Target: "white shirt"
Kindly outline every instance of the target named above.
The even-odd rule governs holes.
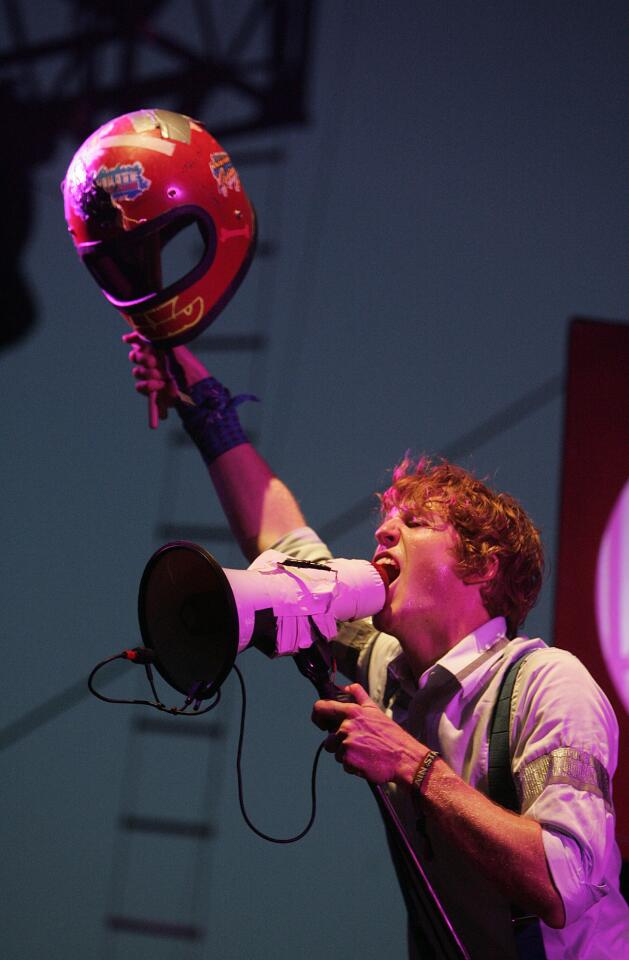
[[[541,639],[506,639],[504,618],[490,620],[463,639],[418,678],[413,677],[397,639],[378,632],[366,621],[343,625],[334,644],[343,671],[361,682],[384,711],[430,748],[438,750],[450,767],[466,782],[486,794],[490,723],[502,678],[512,661],[527,656],[518,674],[511,705],[510,750],[514,779],[522,806],[520,812],[540,822],[549,869],[565,906],[566,926],[559,931],[540,924],[548,960],[616,960],[629,954],[629,911],[618,889],[620,855],[615,841],[610,782],[617,764],[618,728],[610,703],[582,664],[570,652],[547,647]],[[499,893],[442,841],[429,822],[425,827],[434,856],[426,862],[426,838],[415,831],[416,811],[409,791],[389,784],[389,792],[457,931],[475,959],[505,958],[504,937],[511,938],[508,905]],[[281,540],[275,547],[302,560],[329,560],[329,551],[311,529],[302,527]]]

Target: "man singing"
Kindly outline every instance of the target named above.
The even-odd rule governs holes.
[[[333,647],[341,671],[354,681],[348,688],[355,702],[317,701],[312,720],[329,735],[326,746],[348,772],[384,785],[456,930],[473,960],[546,957],[550,960],[616,960],[629,954],[628,911],[618,889],[619,853],[615,843],[611,783],[617,760],[618,727],[608,700],[580,662],[569,653],[517,634],[538,596],[544,561],[538,530],[511,496],[496,492],[456,465],[423,459],[416,465],[404,460],[381,498],[382,513],[374,559],[389,583],[385,607],[373,620],[341,625]],[[126,335],[138,391],[157,394],[162,416],[174,404],[203,457],[234,534],[248,560],[271,546],[300,560],[325,561],[331,553],[307,524],[294,497],[249,443],[237,419],[238,402],[185,347],[176,347],[167,361],[136,333]],[[409,956],[436,956],[425,938],[398,852],[391,846],[409,913]]]

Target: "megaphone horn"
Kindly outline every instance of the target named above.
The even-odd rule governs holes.
[[[186,541],[176,541],[164,545],[154,553],[146,565],[139,588],[138,611],[143,643],[156,654],[155,667],[170,686],[188,696],[192,690],[196,700],[213,697],[230,671],[238,654],[253,644],[271,655],[291,655],[311,645],[319,634],[330,640],[337,632],[337,621],[355,620],[375,614],[385,605],[386,581],[378,567],[366,560],[335,559],[323,564],[296,561],[278,551],[268,550],[261,554],[247,570],[223,569],[214,557],[199,545]]]

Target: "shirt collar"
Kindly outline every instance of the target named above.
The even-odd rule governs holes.
[[[444,670],[454,677],[463,690],[472,686],[481,668],[483,675],[490,661],[498,656],[509,641],[506,635],[506,622],[504,617],[496,617],[486,622],[461,640],[433,665],[422,674],[418,681],[418,687],[421,691],[427,686],[433,676],[443,676]]]
[[[504,617],[496,617],[486,622],[461,640],[417,679],[413,675],[404,653],[399,654],[389,665],[389,672],[408,694],[412,695],[430,684],[431,688],[437,685],[456,689],[467,688],[474,683],[474,674],[500,653],[509,641],[506,636],[506,622]],[[451,682],[446,682],[449,677]]]

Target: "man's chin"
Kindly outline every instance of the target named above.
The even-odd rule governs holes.
[[[382,632],[391,632],[391,622],[390,611],[385,607],[375,615],[372,618],[373,625],[378,630]]]
[[[400,624],[390,607],[385,606],[385,608],[371,618],[376,630],[394,637],[400,641],[399,630]]]

